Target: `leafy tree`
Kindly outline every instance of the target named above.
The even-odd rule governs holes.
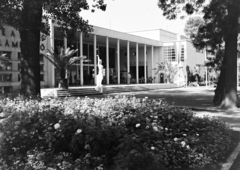
[[[51,18],[57,21],[59,25],[59,29],[66,33],[65,35],[69,39],[71,39],[77,30],[81,31],[85,33],[92,31],[92,27],[88,25],[88,21],[85,21],[80,15],[81,10],[88,10],[90,9],[89,5],[86,0],[0,0],[0,25],[7,23],[17,29],[20,33],[21,43],[20,47],[22,56],[21,65],[21,85],[20,89],[21,93],[27,95],[36,94],[40,94],[40,66],[39,62],[40,58],[39,50],[40,46],[40,32],[44,33],[45,35],[49,35],[49,19]],[[107,9],[104,0],[95,0],[92,10],[96,8],[103,10]]]
[[[203,18],[198,16],[196,17],[190,17],[188,21],[187,21],[185,26],[184,31],[187,37],[187,38],[192,39],[194,39],[198,33],[199,28],[205,24],[203,19],[201,19]]]
[[[217,76],[219,74],[217,73],[221,70],[223,58],[224,56],[224,49],[220,49],[218,50],[217,51],[215,57],[209,60],[205,63],[205,67],[206,66],[212,70],[214,70]]]
[[[60,76],[62,84],[61,83],[62,87],[63,88],[67,89],[68,87],[67,78],[67,70],[77,61],[83,60],[87,57],[83,56],[74,56],[74,54],[78,51],[76,50],[70,50],[70,48],[66,48],[58,47],[58,53],[53,52],[49,50],[49,52],[45,55],[44,55],[46,59],[52,63],[59,71],[60,72]]]
[[[212,50],[220,48],[224,45],[225,46],[224,59],[223,59],[220,77],[216,88],[213,102],[215,106],[219,106],[223,108],[236,108],[237,96],[237,40],[239,29],[239,25],[238,20],[240,16],[240,5],[239,0],[210,0],[208,4],[207,1],[203,0],[190,1],[184,0],[180,1],[170,0],[159,0],[158,5],[163,11],[163,15],[170,19],[175,19],[181,10],[181,9],[185,10],[187,14],[192,14],[195,12],[200,12],[204,14],[203,18],[205,22],[205,25],[198,29],[198,33],[193,42],[194,46],[202,49],[207,46],[211,46]]]

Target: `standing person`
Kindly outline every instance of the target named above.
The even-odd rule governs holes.
[[[131,75],[129,71],[128,73],[127,82],[128,86],[131,82]]]
[[[103,68],[102,61],[97,54],[98,60],[98,70],[99,70],[98,74],[96,78],[97,78],[97,82],[95,83],[97,83],[95,89],[100,92],[102,93],[103,91],[102,83],[103,77]]]

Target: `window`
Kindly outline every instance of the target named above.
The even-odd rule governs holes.
[[[18,52],[18,60],[21,60],[21,54],[22,53]]]
[[[3,89],[4,94],[7,94],[12,92],[12,86],[4,86]]]
[[[11,59],[11,52],[9,51],[0,51],[0,56],[2,54],[6,54],[5,58],[6,57],[8,57],[6,58]]]
[[[41,74],[40,77],[40,81],[44,81],[44,74]]]
[[[44,61],[43,58],[43,54],[40,54],[40,61]]]
[[[3,69],[1,66],[0,70],[5,71],[11,71],[12,69],[12,63],[5,63]]]
[[[43,72],[44,72],[44,64],[40,64],[40,71]]]
[[[0,77],[1,78],[0,81],[7,82],[11,81],[12,74],[2,74]]]
[[[18,82],[22,81],[21,80],[21,76],[22,75],[18,74]]]
[[[181,50],[181,59],[179,60],[184,61],[185,57],[183,56],[185,56],[184,51],[184,45],[182,45]]]
[[[169,46],[167,47],[163,47],[163,52],[165,61],[176,61],[176,57],[175,50],[173,46]]]

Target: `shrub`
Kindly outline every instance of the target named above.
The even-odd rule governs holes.
[[[232,131],[225,123],[217,119],[208,117],[200,118],[195,116],[193,112],[187,108],[178,108],[169,106],[160,100],[140,99],[133,96],[117,96],[101,99],[81,98],[49,99],[38,100],[34,99],[17,99],[19,100],[4,99],[0,101],[1,113],[2,117],[6,117],[0,122],[0,169],[33,169],[50,170],[60,169],[69,170],[76,169],[89,170],[93,169],[138,170],[171,170],[180,169],[189,170],[193,169],[214,168],[216,169],[219,161],[223,161],[231,150],[237,143],[233,140]]]

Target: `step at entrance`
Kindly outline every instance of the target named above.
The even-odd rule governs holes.
[[[77,89],[65,89],[57,90],[57,96],[59,97],[74,96],[83,96],[92,95],[96,95],[103,94],[95,90],[95,88],[82,88],[84,89],[79,88]]]

